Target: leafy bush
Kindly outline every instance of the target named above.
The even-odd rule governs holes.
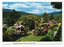
[[[39,22],[41,20],[39,20],[37,15],[28,15],[28,18],[30,18],[34,20],[35,21]]]
[[[9,27],[5,33],[9,35],[12,35],[14,33],[15,29],[14,29],[10,27]]]
[[[35,22],[31,19],[29,19],[27,25],[28,26],[30,30],[34,29],[35,23],[34,25]]]
[[[23,24],[31,30],[34,29],[35,23],[33,19],[32,18],[24,17],[26,16],[22,17],[22,20]]]

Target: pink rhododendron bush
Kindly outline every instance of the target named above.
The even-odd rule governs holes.
[[[32,30],[34,35],[44,35],[53,30],[53,28],[57,28],[58,26],[57,20],[56,22],[54,19],[51,21],[48,22],[50,23],[40,23],[39,26]]]
[[[18,23],[20,24],[14,24],[14,26],[8,28],[6,32],[8,35],[27,35],[27,31],[25,26],[22,25],[22,22]]]

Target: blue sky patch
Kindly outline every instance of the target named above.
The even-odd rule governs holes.
[[[23,11],[29,13],[36,14],[40,14],[45,12],[46,10],[47,13],[58,12],[62,10],[63,9],[56,9],[52,7],[51,2],[4,2],[2,3],[3,9],[15,9],[17,11]]]

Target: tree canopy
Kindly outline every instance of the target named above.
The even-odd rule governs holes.
[[[62,9],[62,2],[51,2],[51,5],[53,5],[53,8]]]

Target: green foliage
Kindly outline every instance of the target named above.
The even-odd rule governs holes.
[[[34,20],[34,21],[38,21],[39,22],[38,16],[36,15],[28,15],[28,18],[30,18]]]
[[[45,37],[43,36],[39,36],[33,35],[33,32],[31,31],[28,32],[30,35],[23,37],[25,36],[23,36],[16,40],[18,42],[22,42],[20,41],[25,42],[31,41],[29,42],[33,42],[37,41],[36,42],[41,40],[41,39]]]
[[[34,21],[32,18],[29,18],[25,16],[23,18],[22,16],[22,21],[24,25],[28,27],[30,30],[34,29],[35,22]]]
[[[43,20],[40,19],[42,18],[42,16],[32,15],[30,14],[30,15],[25,13],[21,13],[21,17],[19,12],[17,12],[14,9],[13,12],[3,12],[3,23],[8,24],[8,26],[12,26],[15,23],[19,24],[21,21],[23,26],[24,25],[26,29],[26,30],[23,29],[23,28],[21,30],[22,31],[19,35],[19,36],[22,36],[22,37],[19,39],[21,41],[23,40],[23,41],[25,40],[25,41],[27,40],[27,41],[40,41],[41,40],[41,41],[53,41],[54,36],[53,36],[54,34],[53,33],[54,33],[54,31],[56,31],[57,29],[58,24],[51,24],[51,25],[48,25],[47,24],[45,25],[43,24],[43,22],[45,23],[48,23],[49,21],[48,19],[49,19],[49,17],[45,11],[43,15]],[[62,22],[62,17],[60,12],[60,15],[59,14],[54,14],[54,17],[53,14],[50,15],[50,20],[55,19],[56,21],[58,21],[58,22]],[[15,29],[12,28],[8,28],[7,31],[5,33],[8,34],[8,36],[12,36],[12,39],[14,35],[12,36],[13,33],[14,33]],[[35,30],[36,35],[33,35],[33,32],[31,31],[32,33],[29,33],[30,31],[29,30],[31,30],[34,29]],[[24,33],[27,33],[27,32],[24,32],[24,31],[28,31],[28,34],[30,34],[28,36],[26,35],[26,36],[22,36],[22,35],[25,35]],[[56,15],[59,15],[59,16],[56,16]],[[50,26],[48,29],[48,26]],[[44,29],[41,28],[44,27]],[[42,35],[42,36],[39,36],[39,35]],[[6,38],[7,36],[4,36]],[[42,24],[41,26],[40,24]],[[52,27],[51,29],[50,27]],[[43,21],[43,22],[40,22]],[[19,29],[17,30],[18,31]],[[36,27],[35,26],[36,25]],[[15,32],[15,33],[17,33]],[[61,34],[59,33],[59,34]],[[20,17],[20,18],[19,18]],[[40,21],[41,20],[41,21]],[[40,29],[39,28],[40,28]],[[61,28],[60,28],[61,29]],[[45,30],[45,31],[44,31]],[[23,33],[22,32],[23,32]],[[17,35],[18,36],[18,35]],[[37,36],[38,35],[38,36]],[[45,37],[44,37],[45,36]],[[43,37],[44,37],[44,38]]]
[[[62,23],[62,16],[57,16],[56,15],[55,20],[59,22],[57,23]]]
[[[46,12],[44,12],[43,16],[43,20],[44,24],[46,22],[48,22],[48,17]]]
[[[53,14],[50,15],[50,20],[53,20],[54,18]]]
[[[52,32],[48,32],[45,36],[45,38],[42,38],[41,41],[53,41],[54,39],[54,31],[50,31]]]
[[[12,11],[6,18],[4,15],[4,22],[2,23],[6,23],[8,26],[12,26],[18,19],[20,15],[19,13],[14,10],[13,9],[13,13]]]
[[[34,25],[35,22],[31,19],[29,19],[27,25],[28,26],[30,30],[34,29],[35,23]]]
[[[9,27],[5,33],[9,35],[12,35],[14,33],[15,29],[14,29],[10,27]]]
[[[53,8],[62,9],[62,2],[51,2],[51,5],[53,5]]]
[[[26,27],[29,19],[27,16],[23,16],[21,19],[21,20]]]
[[[22,22],[23,22],[25,26],[29,27],[30,30],[34,29],[35,23],[37,27],[39,20],[37,16],[35,15],[29,15],[27,16],[22,17]],[[35,22],[36,20],[36,24]],[[37,23],[37,21],[38,21],[38,22]]]

